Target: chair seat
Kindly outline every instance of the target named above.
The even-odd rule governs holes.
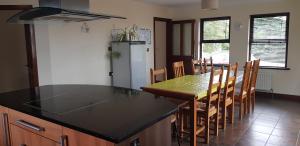
[[[171,116],[171,123],[175,123],[177,119],[177,118],[175,114],[174,114],[172,115]]]
[[[233,103],[233,100],[231,98],[227,98],[225,101],[225,106],[227,106]],[[220,105],[223,105],[224,103],[224,99],[223,98],[225,97],[221,96],[220,101]]]
[[[235,90],[235,95],[238,96],[240,95],[241,90],[242,89],[238,88],[236,89]],[[243,91],[243,96],[248,94],[247,93],[246,91]]]
[[[251,87],[250,92],[253,93],[254,93],[256,89],[254,88],[256,87]]]
[[[235,95],[234,98],[235,101],[240,101],[241,99],[239,95]],[[242,99],[245,99],[247,96],[247,94],[244,94],[242,97]]]
[[[199,116],[203,117],[207,115],[206,109],[204,108],[206,108],[206,104],[201,102],[197,102],[197,112]],[[208,113],[210,115],[215,115],[213,114],[217,113],[217,108],[215,106],[211,106]],[[189,106],[185,106],[184,108],[183,106],[183,110],[190,110],[190,107]]]

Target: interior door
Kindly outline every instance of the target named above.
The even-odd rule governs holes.
[[[155,21],[155,40],[155,50],[154,57],[155,62],[154,67],[155,69],[159,69],[163,68],[167,66],[166,60],[167,36],[167,22],[163,21]]]
[[[194,38],[195,20],[184,20],[182,21],[173,21],[172,24],[172,45],[171,50],[168,51],[170,56],[168,58],[168,70],[172,71],[172,63],[178,61],[184,61],[185,69],[185,73],[187,74],[191,74],[192,72],[191,65],[191,61],[194,57],[194,42],[195,42]]]
[[[157,69],[165,67],[169,68],[168,69],[168,78],[171,78],[172,72],[172,70],[170,70],[168,61],[170,60],[170,52],[172,49],[172,20],[170,19],[164,18],[154,17],[154,68]]]

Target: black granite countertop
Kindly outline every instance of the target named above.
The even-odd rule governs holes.
[[[162,97],[157,97],[149,93],[128,89],[107,86],[89,85],[54,85],[52,86],[44,86],[34,89],[27,89],[6,93],[0,94],[0,105],[42,119],[91,135],[116,143],[119,143],[147,128],[177,111],[177,106],[168,101]]]

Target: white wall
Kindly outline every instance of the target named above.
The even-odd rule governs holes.
[[[130,26],[134,24],[138,25],[139,27],[143,27],[153,29],[153,17],[168,17],[168,9],[166,8],[132,0],[90,0],[91,11],[95,12],[104,13],[122,16],[127,18],[127,20],[109,20],[88,22],[90,29],[90,33],[81,33],[81,27],[82,23],[53,23],[49,24],[50,55],[51,59],[52,78],[53,84],[91,84],[110,85],[110,78],[108,74],[110,70],[110,64],[107,56],[107,50],[111,40],[110,36],[112,28],[122,28]],[[153,67],[153,44],[149,46],[150,50],[148,57],[149,63],[149,67]]]
[[[52,70],[50,52],[49,38],[48,25],[46,24],[38,24],[40,25],[35,25],[35,31],[36,45],[37,57],[38,67],[39,81],[39,86],[52,84]]]
[[[248,57],[249,15],[256,14],[287,12],[291,12],[289,44],[288,57],[288,67],[292,69],[287,71],[274,70],[270,70],[273,75],[273,81],[272,85],[276,93],[288,94],[295,95],[300,95],[300,81],[299,76],[300,72],[299,59],[300,50],[299,48],[300,44],[299,40],[300,36],[300,16],[299,1],[295,0],[286,0],[286,1],[270,3],[262,3],[250,4],[250,3],[243,5],[242,4],[229,6],[230,5],[223,5],[219,10],[213,11],[201,10],[200,5],[197,5],[173,8],[174,15],[174,19],[195,19],[199,21],[201,17],[204,18],[226,16],[231,16],[232,24],[231,39],[230,58],[230,62],[232,63],[237,61],[241,63],[245,62],[247,57]],[[243,28],[239,30],[234,27],[238,24],[242,24]]]

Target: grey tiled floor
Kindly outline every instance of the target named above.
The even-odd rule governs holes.
[[[300,146],[299,136],[300,124],[300,102],[291,101],[275,99],[271,99],[270,97],[257,97],[257,101],[255,111],[251,114],[247,116],[244,120],[240,121],[236,117],[235,122],[233,125],[228,124],[227,130],[220,130],[220,133],[218,137],[212,136],[211,135],[210,146]],[[180,146],[188,146],[189,144],[186,138]],[[176,140],[173,140],[173,146],[178,146]],[[199,142],[199,145],[204,146],[206,145]]]

